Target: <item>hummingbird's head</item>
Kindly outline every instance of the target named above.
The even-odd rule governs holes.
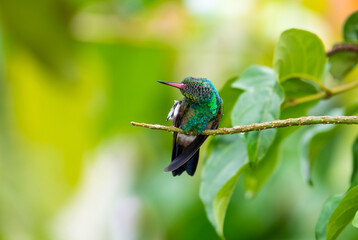
[[[208,79],[204,78],[199,78],[187,77],[180,83],[167,82],[163,81],[158,81],[158,82],[175,87],[180,89],[181,92],[188,101],[191,102],[195,103],[202,102],[208,102],[212,100],[213,94],[217,95],[217,91],[213,85]]]

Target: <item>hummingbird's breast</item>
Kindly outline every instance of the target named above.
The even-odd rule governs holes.
[[[173,126],[183,129],[186,132],[193,132],[199,134],[206,129],[210,129],[213,121],[215,120],[218,114],[222,101],[216,92],[212,92],[210,97],[201,98],[200,101],[194,102],[189,99],[185,97],[182,101],[175,101],[175,102],[168,115],[167,120],[172,119],[173,121]],[[185,136],[179,138],[183,140],[183,146],[195,139],[190,136],[182,134],[180,134]]]
[[[190,131],[199,134],[205,130],[205,129],[209,129],[212,122],[217,117],[219,110],[221,106],[221,100],[216,93],[212,93],[212,97],[204,101],[200,101],[197,103],[187,103],[188,105],[187,110],[184,114],[182,123],[181,128],[185,131]]]

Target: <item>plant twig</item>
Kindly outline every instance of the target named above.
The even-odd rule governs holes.
[[[214,130],[205,130],[201,135],[219,135],[234,134],[253,131],[259,131],[267,129],[276,128],[280,128],[293,126],[297,126],[319,124],[358,124],[358,116],[309,116],[307,117],[293,118],[282,120],[277,120],[269,122],[257,123],[252,124],[248,125],[237,126],[230,128],[221,128]],[[171,126],[166,126],[154,124],[131,122],[132,126],[138,126],[152,129],[161,130],[172,132],[184,133],[184,130]],[[190,132],[184,134],[192,135],[196,135]]]
[[[343,44],[338,44],[334,46],[331,50],[326,53],[326,54],[328,57],[334,55],[335,53],[344,51],[357,52],[358,54],[358,45],[354,44],[346,43],[341,43]]]
[[[289,100],[283,103],[282,108],[285,108],[295,106],[299,104],[321,99],[325,98],[329,98],[333,96],[358,87],[358,80],[357,80],[332,88],[324,90],[326,91],[319,92],[315,94],[310,95]]]

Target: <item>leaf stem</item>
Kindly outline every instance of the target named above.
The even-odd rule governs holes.
[[[221,128],[214,130],[205,130],[201,135],[219,135],[234,134],[253,131],[259,131],[267,129],[288,127],[293,126],[298,126],[318,124],[358,124],[358,116],[309,116],[307,117],[293,118],[282,120],[277,120],[269,122],[257,123],[252,124],[248,125],[237,126],[230,128]],[[132,126],[138,126],[152,129],[161,130],[172,132],[184,133],[188,135],[196,135],[190,132],[186,133],[181,129],[171,126],[166,126],[154,124],[131,122]]]

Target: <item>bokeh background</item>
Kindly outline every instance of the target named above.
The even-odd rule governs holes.
[[[202,167],[205,157],[205,145],[202,151],[199,167],[194,178],[186,175],[174,178],[163,170],[170,160],[171,150],[171,133],[132,127],[129,121],[166,124],[165,119],[174,99],[181,99],[179,91],[159,84],[156,80],[179,81],[188,76],[207,77],[220,89],[227,79],[238,75],[250,64],[263,64],[271,67],[274,48],[281,32],[289,28],[300,28],[314,32],[321,38],[327,49],[341,40],[341,27],[346,17],[358,8],[357,0],[240,0],[185,0],[179,1],[146,0],[0,0],[0,240],[26,240],[179,239],[219,239],[207,219],[198,194]],[[356,137],[343,129],[336,138],[341,139],[339,146],[331,144],[329,157],[336,156],[338,163],[333,161],[334,169],[312,187],[306,184],[301,173],[297,145],[297,140],[303,133],[294,135],[284,144],[279,165],[260,193],[253,199],[246,199],[239,183],[228,210],[224,232],[229,239],[313,239],[315,223],[323,203],[328,196],[344,192],[349,183],[350,149],[349,143]],[[341,239],[358,237],[351,226],[347,228]]]

